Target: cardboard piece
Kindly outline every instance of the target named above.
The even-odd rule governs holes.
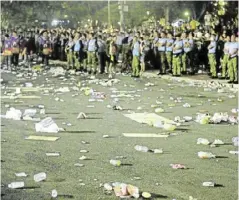
[[[24,138],[27,140],[32,140],[47,141],[55,141],[59,139],[61,137],[47,136],[39,136],[31,135]]]

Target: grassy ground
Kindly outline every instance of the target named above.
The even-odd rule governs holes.
[[[51,189],[56,189],[59,194],[73,195],[76,200],[118,199],[113,195],[106,195],[99,185],[106,182],[115,181],[129,183],[139,187],[141,191],[146,191],[156,194],[153,199],[167,199],[188,200],[189,196],[202,200],[236,200],[238,187],[237,156],[229,154],[228,150],[237,150],[231,144],[231,138],[237,135],[237,126],[220,125],[201,125],[194,122],[184,123],[181,130],[177,130],[178,135],[165,138],[127,138],[122,136],[122,132],[156,133],[164,131],[159,129],[135,122],[123,116],[130,109],[136,112],[154,112],[150,105],[158,100],[163,102],[162,107],[166,111],[160,115],[172,119],[176,116],[182,117],[186,115],[195,117],[198,110],[206,110],[211,113],[218,112],[229,112],[233,108],[237,108],[237,96],[233,99],[228,98],[229,93],[220,94],[215,91],[211,92],[204,92],[202,88],[184,86],[180,83],[174,83],[158,79],[145,79],[134,80],[128,77],[118,76],[121,81],[113,86],[119,90],[144,90],[136,92],[140,97],[120,99],[119,104],[126,110],[118,111],[107,108],[107,105],[112,103],[111,93],[110,89],[94,84],[88,85],[95,89],[106,93],[108,98],[103,102],[88,102],[89,97],[80,92],[78,96],[72,98],[73,91],[60,95],[52,94],[45,96],[38,92],[24,94],[40,95],[42,99],[24,99],[22,103],[6,99],[2,99],[2,115],[6,112],[5,104],[9,104],[15,108],[23,110],[32,105],[44,104],[46,108],[46,116],[52,117],[59,126],[66,128],[66,132],[62,132],[55,134],[35,133],[34,122],[28,121],[17,121],[2,119],[2,129],[1,140],[7,140],[2,143],[2,170],[2,199],[15,200],[32,200],[51,199],[50,195]],[[50,78],[48,84],[43,76],[35,80],[28,80],[36,86],[43,84],[57,88],[64,86],[71,87],[84,78],[76,75],[75,80],[62,81],[57,78]],[[229,144],[214,148],[207,146],[196,145],[196,141],[199,136],[211,140],[220,139]],[[49,135],[60,136],[60,140],[53,142],[24,140],[24,137],[30,135]],[[134,150],[135,144],[144,145],[152,148],[164,148],[165,154],[140,153]],[[198,151],[209,151],[223,158],[209,160],[202,160],[197,157]],[[15,190],[6,188],[10,182],[24,180],[27,190],[19,189]],[[126,156],[122,161],[125,165],[118,167],[110,165],[109,160],[117,156]],[[16,78],[6,74],[2,74],[3,80],[13,80],[7,83],[8,86],[17,85],[26,81],[21,80],[17,82]],[[34,182],[33,175],[39,172],[47,172],[47,180],[39,183]],[[169,167],[170,163],[178,163],[185,164],[190,170],[174,170]],[[224,187],[207,188],[201,185],[205,181],[214,181]],[[168,104],[173,103],[168,97],[183,97],[183,103],[176,103],[175,107],[169,108]],[[92,119],[80,120],[75,119],[79,112],[84,112]],[[45,152],[61,152],[61,157],[46,157]],[[19,178],[14,175],[18,172],[25,172],[30,175],[25,178]],[[149,81],[157,85],[146,90],[144,84]],[[185,108],[181,105],[187,102],[191,104],[192,108]],[[90,160],[79,161],[82,155],[88,156]],[[84,163],[85,167],[75,167],[74,163]],[[65,102],[55,102],[54,97],[62,98]],[[73,125],[71,126],[61,125],[64,121]],[[90,153],[79,153],[83,149],[87,149]],[[82,140],[89,142],[89,144],[81,144]],[[95,105],[95,108],[88,108],[87,105]],[[142,107],[143,111],[137,111],[138,106]],[[66,199],[68,196],[62,196],[57,199]],[[217,102],[219,96],[224,102]],[[134,177],[140,177],[142,180],[134,180]],[[112,138],[102,138],[106,134]],[[198,99],[198,94],[204,95]],[[82,181],[86,185],[81,185]]]

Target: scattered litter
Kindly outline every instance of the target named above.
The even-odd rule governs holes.
[[[197,144],[209,145],[210,143],[207,139],[203,138],[198,138],[197,140]]]
[[[164,109],[160,108],[156,108],[155,111],[157,113],[163,113],[164,111]]]
[[[110,191],[114,190],[113,189],[112,185],[108,183],[106,183],[103,185],[105,190]]]
[[[186,122],[192,121],[193,118],[190,116],[184,116],[183,118],[185,121]]]
[[[238,108],[234,108],[230,111],[235,114],[239,112],[239,109]],[[5,105],[5,107],[6,107],[6,106]]]
[[[89,144],[89,142],[83,141],[80,142],[83,144]]]
[[[186,108],[192,107],[191,106],[191,105],[187,103],[186,103],[182,106]]]
[[[103,135],[103,138],[109,138],[111,136],[107,135]]]
[[[83,155],[83,156],[80,157],[79,160],[87,160],[88,158],[87,157]]]
[[[65,71],[62,67],[58,67],[54,68],[52,66],[49,71],[49,73],[50,73],[54,74],[52,76],[54,77],[61,76],[65,75]]]
[[[217,139],[216,138],[212,144],[217,145],[223,145],[225,143],[221,140]]]
[[[27,177],[28,175],[24,172],[20,172],[22,173],[16,173],[14,174],[18,177]]]
[[[138,106],[140,107],[137,107],[137,110],[142,110],[142,107]]]
[[[113,189],[115,193],[116,196],[122,198],[131,198],[129,197],[139,198],[139,196],[140,196],[138,187],[133,186],[133,185],[122,183],[113,183]]]
[[[47,156],[50,157],[55,157],[60,156],[60,153],[58,152],[54,152],[50,153],[46,153]]]
[[[74,166],[81,167],[83,167],[85,165],[80,163],[75,163]]]
[[[118,106],[114,105],[113,108],[113,110],[123,110],[121,106]]]
[[[88,153],[90,151],[84,150],[80,150],[80,153]]]
[[[115,160],[111,159],[110,161],[110,165],[111,164],[115,166],[120,166],[121,165],[121,161],[119,160]]]
[[[23,113],[19,110],[12,107],[6,112],[6,119],[21,120],[22,114]]]
[[[147,192],[143,192],[142,195],[143,198],[147,199],[151,198],[151,194]]]
[[[51,197],[56,198],[58,194],[56,189],[55,189],[51,191]]]
[[[36,182],[40,182],[46,179],[46,173],[44,172],[40,172],[42,173],[35,174],[34,177],[34,181]]]
[[[145,146],[136,145],[134,148],[136,151],[144,152],[148,152],[149,150],[149,148]]]
[[[170,166],[174,169],[186,169],[186,166],[181,164],[170,164]]]
[[[164,124],[163,127],[165,130],[170,131],[174,131],[176,128],[176,126],[172,124]]]
[[[96,106],[92,105],[88,105],[87,107],[90,108],[94,108]]]
[[[165,138],[169,136],[168,134],[164,134],[148,133],[124,133],[122,134],[126,137],[131,137],[146,138]]]
[[[47,141],[55,141],[59,139],[60,137],[46,136],[39,136],[31,135],[33,136],[28,136],[24,138],[27,140],[32,140]]]
[[[59,101],[60,99],[61,98],[57,97],[56,96],[55,101]]]
[[[36,133],[37,132],[41,132],[54,133],[58,133],[59,129],[60,130],[56,123],[55,123],[51,117],[48,117],[46,118],[40,122],[35,124]]]
[[[45,109],[40,109],[40,114],[44,114],[43,115],[45,114]]]
[[[149,82],[144,85],[147,87],[156,85],[154,84]]]
[[[239,151],[229,151],[230,154],[238,155],[239,153]]]
[[[215,183],[213,182],[203,182],[203,184],[202,185],[206,187],[214,187],[215,185]]]
[[[239,146],[239,137],[233,137],[232,140],[233,145],[235,146]]]
[[[152,151],[156,154],[162,154],[163,153],[163,149],[155,149]]]
[[[77,117],[77,119],[86,119],[87,117],[85,113],[81,112],[80,112]]]
[[[197,199],[191,196],[189,196],[189,200],[197,200]]]
[[[8,188],[16,189],[19,188],[23,188],[25,186],[24,182],[13,182],[9,184],[8,183]]]
[[[198,114],[195,121],[201,124],[209,124],[210,116],[207,114],[200,114],[202,113]]]
[[[217,157],[213,154],[209,152],[198,152],[198,157],[204,159],[216,158]]]
[[[9,108],[10,106],[11,105],[7,104],[6,103],[5,108]]]
[[[66,92],[70,92],[69,88],[67,87],[62,87],[60,88],[55,90],[55,92],[60,92],[65,93]]]
[[[29,82],[26,82],[25,85],[25,87],[33,87],[33,84]]]
[[[35,109],[26,109],[23,115],[23,116],[27,116],[32,117],[36,114],[37,110]]]
[[[42,109],[46,106],[43,105],[38,105],[38,108]]]

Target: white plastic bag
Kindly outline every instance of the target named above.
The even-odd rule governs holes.
[[[51,117],[48,117],[44,119],[40,122],[35,124],[36,133],[37,132],[43,132],[52,133],[56,133],[60,130],[56,123],[55,123]]]
[[[10,110],[6,112],[6,118],[9,119],[17,120],[21,120],[22,112],[21,111],[14,108],[10,108]]]

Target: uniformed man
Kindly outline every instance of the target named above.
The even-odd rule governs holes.
[[[87,55],[88,61],[88,73],[90,74],[92,71],[95,75],[96,73],[97,67],[96,62],[97,60],[96,55],[98,48],[97,41],[95,37],[94,39],[94,35],[95,34],[91,33],[89,35],[88,47],[87,51],[88,51]]]
[[[229,56],[229,63],[228,68],[230,81],[228,82],[231,83],[238,84],[238,41],[236,41],[236,38],[234,34],[231,37],[231,41],[229,45],[229,52],[228,50]]]
[[[132,67],[132,75],[130,76],[134,77],[139,78],[140,68],[140,43],[137,36],[134,36],[133,43],[132,56],[133,54]]]
[[[73,58],[74,42],[73,37],[70,35],[67,42],[65,46],[65,50],[67,57],[67,70],[72,69],[73,69]]]
[[[225,79],[227,74],[228,74],[228,70],[229,56],[229,50],[230,40],[230,36],[227,36],[225,39],[224,47],[223,52],[224,53],[222,63],[221,62],[222,70],[222,74],[221,78],[224,79]]]
[[[106,61],[105,63],[106,55],[106,46],[105,41],[103,41],[102,35],[99,35],[98,38],[97,42],[98,46],[98,54],[99,60],[100,70],[100,74],[103,74],[105,69],[105,65]]]
[[[183,47],[183,43],[181,39],[181,36],[182,35],[178,34],[176,35],[176,39],[173,44],[173,59],[172,63],[173,62],[172,66],[173,70],[173,76],[181,76],[182,57]]]
[[[216,78],[217,76],[216,63],[216,59],[215,55],[216,51],[216,44],[215,35],[211,35],[209,47],[208,45],[208,58],[210,67],[210,71],[212,78]]]
[[[74,66],[77,72],[78,71],[80,70],[79,53],[81,48],[80,41],[80,33],[76,32],[75,35],[74,40],[72,41],[74,41],[73,56],[73,60]]]
[[[173,45],[174,41],[173,36],[171,32],[170,31],[167,35],[166,50],[166,57],[168,69],[170,71],[172,71],[172,57]]]
[[[165,32],[161,32],[161,33],[160,37],[161,36],[158,40],[157,44],[158,48],[158,52],[160,64],[160,69],[159,74],[165,74],[166,72],[166,66],[165,68],[166,64],[165,66],[166,62],[166,54],[165,56],[166,48],[166,44],[167,40],[165,36]]]
[[[183,33],[182,36],[183,46],[182,63],[182,74],[186,74],[187,70],[187,66],[192,67],[191,64],[192,59],[191,58],[192,56],[191,55],[194,43],[192,37],[190,39],[188,38],[187,37],[186,33]]]

